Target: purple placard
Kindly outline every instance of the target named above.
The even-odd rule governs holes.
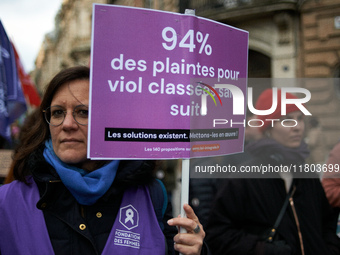
[[[159,159],[182,158],[222,155],[243,151],[244,125],[239,124],[232,126],[219,124],[212,127],[215,119],[231,120],[241,123],[246,115],[233,116],[233,98],[229,90],[222,88],[216,90],[221,100],[202,82],[214,88],[218,84],[231,84],[236,86],[246,95],[247,82],[248,32],[223,24],[195,16],[146,9],[107,5],[93,4],[93,11],[91,73],[89,139],[88,156],[93,159],[132,159]],[[207,115],[201,115],[202,91],[207,95]],[[216,106],[208,91],[218,104]]]

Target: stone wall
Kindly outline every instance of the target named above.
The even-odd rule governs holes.
[[[311,78],[331,78],[339,77],[340,53],[340,28],[336,28],[335,23],[336,19],[340,16],[340,2],[337,0],[326,0],[316,1],[305,1],[301,8],[301,40],[300,71],[299,76]],[[311,92],[312,96],[307,108],[310,110],[314,117],[317,117],[324,131],[328,146],[328,148],[332,148],[336,142],[340,140],[340,117],[339,113],[340,107],[340,89],[339,84],[334,83],[331,79],[329,82],[319,82],[315,79],[315,82],[308,82],[305,87]]]

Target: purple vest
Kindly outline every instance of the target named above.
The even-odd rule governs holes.
[[[38,189],[34,181],[30,179],[29,186],[21,182],[16,181],[0,188],[0,251],[1,255],[37,255],[41,254],[48,255],[54,253],[50,240],[42,211],[36,208],[36,204],[40,198]],[[149,194],[148,188],[144,186],[127,190],[124,194],[119,211],[104,249],[102,255],[107,255],[111,254],[120,255],[148,255],[150,254],[161,255],[165,254],[165,241],[164,236],[159,226]]]

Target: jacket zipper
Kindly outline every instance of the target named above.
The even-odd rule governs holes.
[[[301,253],[303,255],[305,255],[303,242],[302,235],[299,222],[297,214],[295,208],[294,201],[292,195],[289,199],[291,208],[292,208],[292,210],[294,217],[298,232],[299,239],[300,243]]]

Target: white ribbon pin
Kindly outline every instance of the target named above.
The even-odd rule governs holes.
[[[134,211],[132,209],[128,209],[127,211],[126,209],[126,214],[125,223],[129,222],[129,221],[133,224],[134,224],[134,220],[133,219],[134,215]]]

